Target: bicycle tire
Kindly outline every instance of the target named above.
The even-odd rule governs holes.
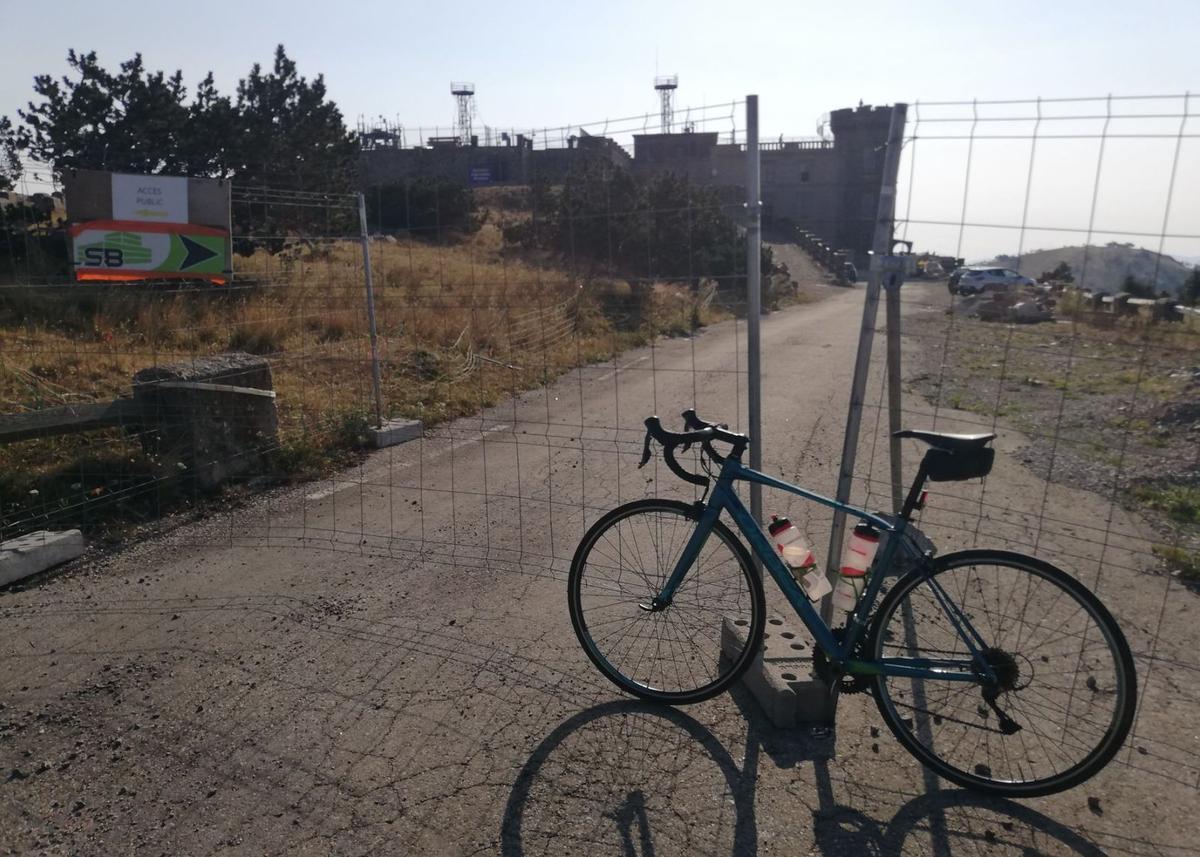
[[[1137,683],[1132,654],[1117,622],[1094,594],[1069,574],[1042,560],[1006,551],[975,550],[950,554],[933,561],[932,570],[915,569],[895,584],[881,603],[871,624],[866,647],[871,658],[888,656],[887,647],[939,657],[953,651],[958,658],[967,653],[959,638],[952,649],[937,647],[939,639],[954,639],[947,631],[935,638],[930,617],[945,616],[935,599],[921,603],[922,583],[935,576],[988,642],[989,660],[1005,686],[995,701],[1021,724],[1021,731],[1006,733],[983,697],[981,684],[875,675],[874,694],[881,715],[899,742],[924,765],[953,783],[985,793],[1009,797],[1032,797],[1060,792],[1080,784],[1100,771],[1120,748],[1132,725],[1137,705]],[[1030,627],[1027,638],[1011,637],[1009,609],[1019,609],[1022,623],[1031,602],[1040,602],[1041,620]],[[1059,668],[1079,645],[1066,706],[1058,704],[1051,680],[1068,672]],[[1022,599],[1017,589],[1002,597],[999,571],[1016,572],[1016,582],[1026,581]],[[1027,775],[1040,757],[1067,762],[1047,775]],[[1112,699],[1112,713],[1096,722],[1087,716],[1106,699]],[[1052,600],[1031,597],[1035,583],[1048,585]],[[984,610],[962,604],[963,598],[979,594]],[[988,592],[994,590],[996,614],[987,610]],[[969,572],[987,566],[994,572],[989,578]],[[1097,739],[1084,736],[1084,727],[1101,729]],[[1078,634],[1076,616],[1091,621]],[[1002,758],[992,758],[994,743],[1004,752]],[[944,732],[946,737],[935,742],[934,727]],[[966,750],[966,763],[944,756],[958,756]],[[914,716],[905,719],[900,709],[910,708]],[[902,627],[889,627],[898,614]],[[1097,643],[1088,642],[1093,624]],[[1104,652],[1084,656],[1103,644]],[[930,690],[946,692],[937,701]],[[987,758],[976,762],[981,747]],[[967,702],[966,709],[950,705]]]
[[[698,506],[670,500],[648,499],[627,503],[608,512],[587,531],[573,556],[568,583],[568,604],[573,628],[588,658],[607,678],[623,690],[640,698],[675,705],[699,702],[720,694],[740,677],[760,649],[765,620],[763,585],[746,549],[726,525],[718,521],[670,606],[655,613],[642,606],[659,593],[702,512]],[[727,619],[749,629],[743,646],[730,657],[723,624]],[[710,607],[700,607],[700,597],[717,596],[724,580],[741,586],[734,598]],[[619,646],[633,632],[629,646],[641,646],[632,657],[620,657]],[[672,521],[671,532],[667,545],[650,544],[663,534],[662,521]],[[595,634],[604,623],[618,626]],[[695,608],[699,609],[700,619],[691,619]]]

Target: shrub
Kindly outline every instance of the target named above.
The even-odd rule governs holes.
[[[692,184],[687,178],[664,172],[648,178],[639,178],[623,167],[601,159],[591,159],[569,174],[557,193],[538,185],[530,191],[535,207],[533,219],[504,229],[504,239],[528,249],[549,249],[567,260],[572,269],[599,276],[624,276],[646,281],[685,282],[695,291],[703,277],[715,280],[720,291],[741,294],[745,286],[745,242],[717,189]],[[761,257],[764,278],[776,271],[772,254],[765,246]]]
[[[1141,298],[1154,298],[1156,295],[1153,286],[1137,279],[1133,274],[1129,274],[1125,278],[1122,285],[1122,291],[1134,297]]]
[[[292,317],[282,308],[269,303],[264,305],[244,305],[240,322],[235,325],[230,333],[228,342],[230,350],[241,351],[261,355],[277,354],[284,350],[287,337],[293,328]]]
[[[372,229],[383,232],[407,230],[416,236],[433,240],[441,238],[447,229],[465,233],[476,231],[478,224],[475,218],[475,200],[471,189],[459,182],[441,177],[420,177],[409,179],[401,179],[377,185],[365,192],[368,223]]]
[[[1183,285],[1180,295],[1182,302],[1189,306],[1196,307],[1200,302],[1200,266],[1196,266]]]
[[[1169,571],[1177,572],[1182,579],[1192,583],[1200,582],[1200,552],[1192,551],[1180,547],[1157,545],[1152,548],[1153,553],[1161,559]]]
[[[1145,506],[1165,513],[1174,521],[1184,524],[1200,524],[1200,489],[1184,485],[1169,485],[1161,487],[1141,486],[1134,489],[1134,497]]]

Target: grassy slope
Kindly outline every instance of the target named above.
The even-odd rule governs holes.
[[[231,350],[249,351],[269,357],[279,398],[281,444],[273,453],[278,476],[302,479],[353,461],[370,408],[369,357],[360,247],[355,241],[303,248],[289,258],[261,253],[239,262],[237,288],[165,293],[108,288],[85,300],[78,291],[39,289],[13,291],[0,317],[0,396],[7,412],[127,395],[133,373],[147,366]],[[498,227],[486,223],[478,233],[441,246],[413,240],[375,240],[372,249],[386,416],[416,417],[431,425],[463,415],[551,379],[577,364],[597,361],[663,333],[684,333],[721,315],[708,290],[699,297],[676,285],[633,287],[621,282],[579,282],[547,258],[517,258],[505,249]],[[106,525],[129,516],[151,518],[173,503],[179,463],[146,456],[137,442],[114,430],[0,446],[0,522],[24,530],[32,520]]]

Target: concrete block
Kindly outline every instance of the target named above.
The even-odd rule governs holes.
[[[373,444],[377,449],[400,444],[420,437],[423,432],[423,425],[421,421],[416,420],[395,419],[385,421],[381,428],[368,428],[368,434]]]
[[[812,644],[804,627],[796,620],[768,617],[762,648],[742,678],[743,683],[762,708],[772,724],[780,728],[794,728],[802,726],[833,726],[833,714],[826,685],[812,673]],[[722,628],[722,650],[726,657],[741,651],[746,644],[749,626],[726,618]]]
[[[84,542],[80,529],[64,531],[36,531],[0,544],[0,585],[6,585],[80,556],[84,549]]]
[[[153,454],[179,458],[201,486],[209,489],[229,479],[255,474],[268,465],[271,452],[278,448],[278,418],[270,364],[265,358],[236,351],[150,367],[136,373],[133,380],[134,401],[140,406],[142,424],[139,435],[145,449]]]

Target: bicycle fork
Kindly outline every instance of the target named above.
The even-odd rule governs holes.
[[[639,608],[647,612],[659,612],[669,607],[685,575],[696,560],[721,512],[721,506],[715,502],[705,505],[700,520],[690,536],[670,576],[659,593],[648,602],[639,602]]]

